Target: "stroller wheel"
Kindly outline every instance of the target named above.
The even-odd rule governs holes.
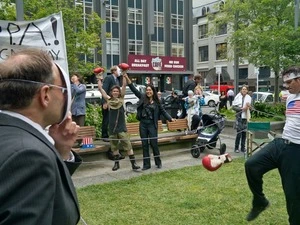
[[[193,145],[191,151],[191,155],[195,158],[199,158],[200,154],[200,147],[199,149],[198,145]]]
[[[225,154],[226,150],[226,144],[224,143],[222,143],[220,147],[220,155]]]

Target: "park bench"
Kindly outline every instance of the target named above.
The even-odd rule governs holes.
[[[168,131],[176,132],[174,133],[173,134],[174,139],[176,142],[187,141],[195,141],[198,136],[199,135],[192,132],[188,132],[188,124],[187,119],[177,119],[176,121],[172,122],[167,121],[167,125]]]
[[[132,143],[133,148],[141,147],[142,145],[139,134],[139,122],[136,122],[132,123],[127,123],[126,125],[128,134],[130,135],[131,145]],[[168,136],[162,134],[163,130],[163,125],[161,120],[159,120],[158,123],[158,144],[160,144],[167,143],[172,141],[172,137]]]
[[[158,121],[158,145],[160,145],[188,141],[193,141],[197,138],[197,134],[185,132],[188,128],[187,121],[186,119],[178,119],[173,122],[167,122],[167,128],[169,132],[163,132],[163,125],[161,120]],[[81,140],[85,138],[92,138],[94,146],[91,148],[73,148],[73,152],[74,151],[80,154],[84,154],[98,152],[107,152],[110,147],[110,143],[100,143],[97,145],[95,144],[96,136],[96,131],[94,126],[84,126],[79,128],[77,140]],[[139,122],[135,122],[133,123],[127,123],[126,125],[128,134],[130,135],[130,139],[133,149],[142,147],[142,143],[139,134]]]
[[[83,154],[95,152],[106,152],[109,148],[109,146],[105,145],[97,145],[94,143],[93,143],[96,138],[96,130],[94,126],[83,126],[79,128],[78,137],[77,135],[77,140],[82,140],[85,138],[91,138],[92,140],[92,144],[95,145],[91,148],[72,148],[72,150],[80,154]]]

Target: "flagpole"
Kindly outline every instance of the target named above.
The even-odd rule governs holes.
[[[23,0],[16,0],[16,7],[17,21],[24,21],[24,5]]]

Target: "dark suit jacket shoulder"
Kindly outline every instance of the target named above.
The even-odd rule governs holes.
[[[66,166],[52,144],[48,141],[46,137],[30,125],[19,119],[0,113],[0,137],[2,141],[0,148],[0,175],[2,182],[0,182],[0,216],[0,225],[15,224],[13,225],[30,224],[57,225],[74,225],[78,223],[80,216],[78,202],[75,189],[70,175],[78,167],[81,162],[70,164],[70,171]]]

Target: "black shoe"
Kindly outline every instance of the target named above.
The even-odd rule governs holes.
[[[146,170],[150,169],[152,167],[143,167],[142,169],[143,171]]]
[[[160,164],[156,166],[158,167],[156,168],[161,169],[162,168],[162,164]]]
[[[249,213],[246,218],[247,221],[251,221],[257,218],[261,212],[262,213],[265,210],[270,206],[270,204],[268,201],[266,205],[267,206],[253,207]]]

